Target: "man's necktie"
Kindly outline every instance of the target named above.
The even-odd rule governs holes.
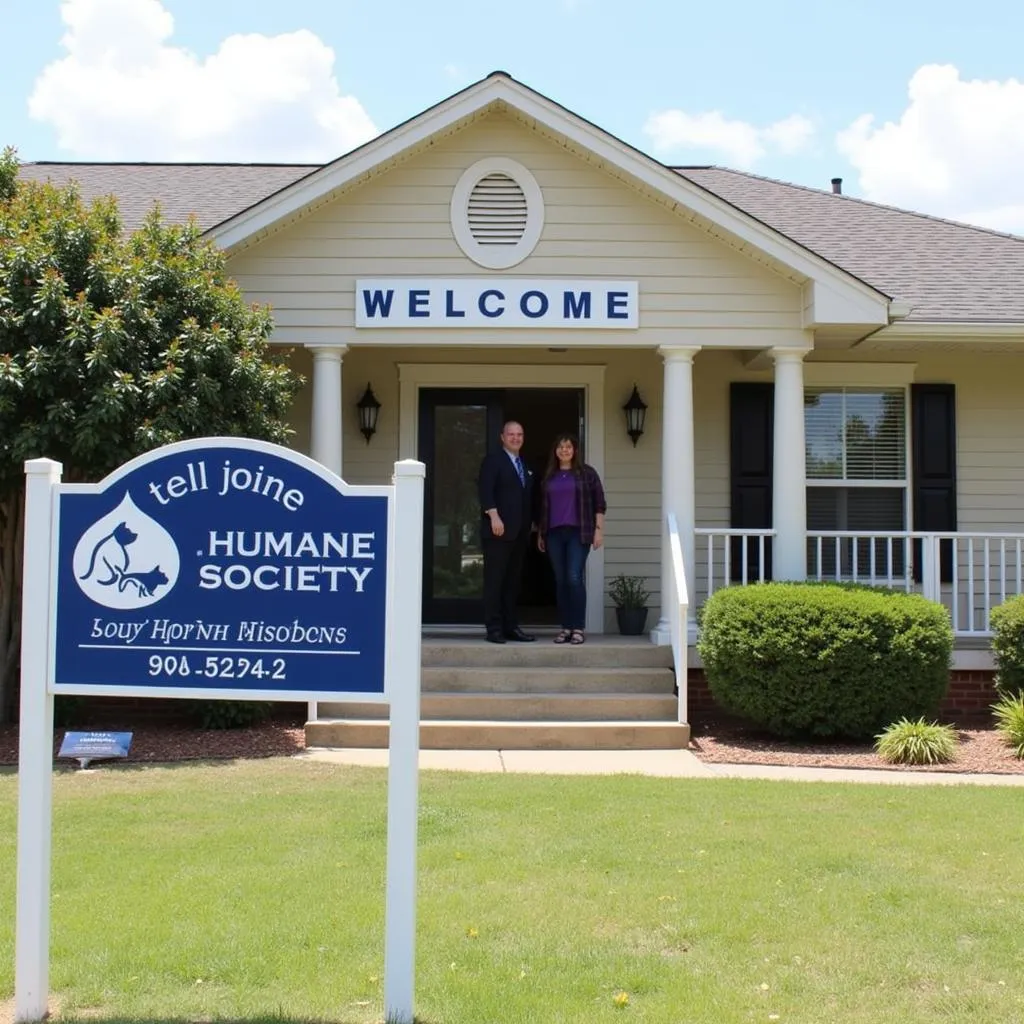
[[[519,456],[515,456],[514,463],[521,485],[525,487],[525,474],[522,462]]]

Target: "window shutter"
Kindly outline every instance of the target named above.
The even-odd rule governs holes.
[[[730,525],[734,528],[770,528],[772,523],[774,385],[770,383],[749,383],[733,382],[730,387],[730,443],[731,511]],[[734,538],[731,545],[731,568],[734,582],[742,578],[742,550],[740,538]],[[758,546],[756,541],[748,544],[748,566],[758,566]],[[766,577],[771,578],[771,540],[766,543]]]
[[[955,388],[953,384],[912,384],[911,389],[912,414],[913,496],[914,531],[948,532],[957,530]],[[952,582],[952,541],[940,544],[940,569],[942,582]],[[918,541],[915,545],[915,580],[921,581],[921,545]]]

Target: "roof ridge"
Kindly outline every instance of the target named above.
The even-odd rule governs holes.
[[[895,212],[937,223],[944,224],[1010,240],[1016,242],[1024,242],[1024,236],[962,221],[941,217],[902,207],[881,203],[842,193],[835,193],[828,190],[727,167],[713,165],[684,165],[670,166],[671,169],[685,176],[686,170],[708,170],[721,171],[835,199],[842,200],[890,212]]]

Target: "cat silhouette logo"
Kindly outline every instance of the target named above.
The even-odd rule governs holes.
[[[79,588],[93,601],[107,608],[126,610],[142,608],[160,601],[175,586],[180,570],[179,552],[173,538],[157,521],[140,511],[127,492],[118,506],[87,529],[77,543],[73,556],[73,569]]]

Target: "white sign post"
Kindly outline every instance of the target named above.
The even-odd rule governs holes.
[[[46,1017],[48,993],[54,694],[244,699],[374,701],[389,704],[390,718],[385,950],[385,1010],[389,1024],[413,1024],[424,464],[410,460],[396,463],[393,487],[353,487],[301,454],[256,440],[211,438],[173,444],[135,459],[96,485],[61,485],[61,465],[45,458],[27,462],[22,628],[15,999],[15,1024],[39,1021]]]

